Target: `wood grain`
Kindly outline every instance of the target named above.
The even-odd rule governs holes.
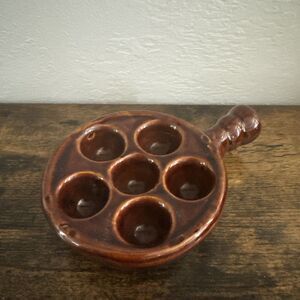
[[[58,239],[44,217],[41,207],[41,183],[44,168],[48,158],[65,137],[80,125],[105,113],[121,110],[142,109],[156,110],[172,114],[187,120],[203,129],[213,125],[217,118],[228,111],[229,107],[221,106],[134,106],[82,105],[2,105],[0,107],[0,299],[40,299],[45,298],[64,299],[68,298],[81,299],[190,299],[224,297],[267,298],[287,298],[299,299],[300,295],[300,137],[300,107],[255,107],[264,124],[261,136],[253,143],[226,155],[225,160],[229,182],[227,201],[219,223],[205,241],[177,262],[160,268],[141,272],[123,272],[111,269],[74,252]]]

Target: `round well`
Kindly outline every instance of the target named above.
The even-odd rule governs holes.
[[[80,173],[73,175],[63,182],[58,192],[58,198],[59,204],[65,213],[69,216],[73,218],[85,218],[90,217],[94,215],[100,211],[104,207],[108,200],[109,196],[109,189],[106,183],[100,178],[96,174],[86,173]]]
[[[100,126],[102,127],[92,129],[85,134],[80,143],[80,149],[83,155],[92,160],[97,161],[107,161],[112,160],[120,156],[124,152],[125,148],[125,143],[124,139],[120,133],[116,129],[106,126]]]
[[[165,177],[165,184],[170,193],[179,198],[185,200],[197,200],[202,198],[208,195],[212,190],[215,185],[215,175],[207,165],[203,162],[195,158],[188,158],[177,161],[170,166],[167,170]]]
[[[138,247],[147,248],[160,245],[167,237],[172,227],[172,218],[170,212],[160,200],[152,197],[144,197],[128,204],[118,213],[116,223],[118,232],[123,239],[127,242]]]
[[[160,173],[158,166],[151,160],[146,158],[142,155],[133,155],[128,157],[127,157],[116,164],[112,169],[111,175],[114,186],[120,191],[127,194],[141,194],[147,192],[155,187],[159,179]]]
[[[173,152],[180,146],[181,140],[181,135],[174,125],[165,123],[161,121],[155,120],[156,121],[151,121],[145,124],[138,130],[137,137],[137,141],[139,145],[142,149],[148,153],[155,155],[165,155],[169,154]]]

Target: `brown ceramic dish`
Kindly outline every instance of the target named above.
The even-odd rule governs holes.
[[[120,267],[139,268],[159,265],[175,259],[203,240],[215,224],[221,212],[225,199],[227,187],[226,175],[222,158],[225,152],[252,141],[258,136],[261,126],[255,111],[248,106],[237,106],[204,133],[185,121],[170,115],[147,111],[121,112],[106,115],[80,128],[66,139],[48,163],[43,182],[43,206],[46,213],[59,236],[69,244],[82,251],[98,256],[104,261]]]

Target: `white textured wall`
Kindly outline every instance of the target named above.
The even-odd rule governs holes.
[[[74,1],[30,0],[0,0],[0,101],[57,102],[76,102],[175,103],[220,104],[241,102],[262,104],[271,103],[300,104],[300,0],[290,1],[230,0],[190,1],[186,0],[170,1],[159,0],[155,1],[125,1],[78,0]]]

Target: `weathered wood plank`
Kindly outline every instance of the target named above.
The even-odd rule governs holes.
[[[300,297],[300,152],[300,107],[256,107],[263,122],[262,134],[255,142],[227,155],[225,161],[228,173],[229,187],[226,205],[219,223],[205,241],[176,263],[158,269],[141,272],[122,272],[113,270],[72,251],[57,238],[44,217],[40,203],[42,173],[49,156],[65,137],[80,125],[105,113],[119,110],[146,109],[163,111],[185,119],[204,129],[213,124],[229,108],[224,106],[154,106],[64,105],[15,105],[1,104],[0,109],[0,298],[58,298],[145,299],[184,299],[221,297],[296,298]]]

